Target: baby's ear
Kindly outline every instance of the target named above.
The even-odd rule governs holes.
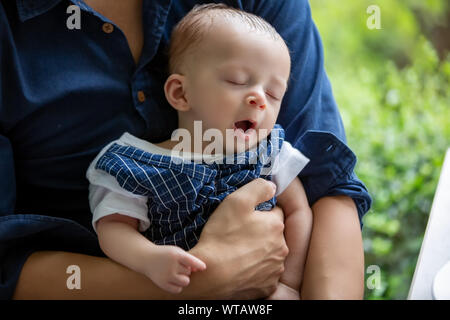
[[[185,80],[186,80],[185,76],[178,74],[171,74],[166,81],[164,87],[165,95],[167,100],[172,106],[174,108],[179,111],[188,111],[190,108],[188,104],[187,100],[185,96]]]

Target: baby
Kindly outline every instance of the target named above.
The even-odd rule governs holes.
[[[277,299],[299,299],[304,266],[311,232],[312,216],[302,185],[297,176],[309,161],[284,139],[284,131],[276,122],[282,99],[286,91],[290,73],[290,57],[288,48],[279,34],[264,20],[254,15],[219,4],[211,4],[196,7],[181,20],[172,33],[169,55],[169,75],[164,87],[166,97],[171,106],[177,110],[179,129],[193,137],[175,157],[174,150],[179,150],[180,143],[173,139],[156,144],[145,141],[126,133],[106,146],[92,162],[87,172],[90,183],[90,204],[93,215],[93,226],[97,233],[102,250],[112,259],[147,276],[159,287],[173,293],[178,293],[188,284],[191,272],[200,272],[208,266],[187,251],[195,245],[207,220],[224,198],[238,188],[259,177],[274,181],[276,188],[276,198],[258,205],[257,210],[270,210],[276,203],[283,208],[285,216],[285,237],[289,252],[285,262],[285,269],[275,292],[268,298]],[[214,148],[202,139],[209,129],[217,133]]]

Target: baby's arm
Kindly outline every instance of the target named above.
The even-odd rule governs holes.
[[[110,258],[115,261],[147,276],[158,286],[172,293],[178,293],[189,284],[191,272],[203,270],[207,267],[202,261],[178,247],[169,245],[161,246],[154,244],[138,232],[138,220],[121,214],[113,214],[103,217],[97,221],[96,228],[100,245],[105,254]]]
[[[288,299],[296,296],[297,294],[299,299],[300,286],[302,282],[305,263],[309,246],[313,218],[311,209],[309,206],[305,192],[301,182],[297,176],[282,193],[277,198],[277,202],[282,208],[285,215],[285,231],[284,231],[286,243],[289,249],[289,253],[285,261],[285,270],[280,279],[280,285],[274,293],[268,299]]]

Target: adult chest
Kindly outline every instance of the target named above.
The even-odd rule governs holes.
[[[115,25],[119,27],[127,41],[131,53],[136,64],[138,64],[141,56],[144,41],[143,20],[143,0],[112,1],[108,0],[85,0],[83,1],[94,10],[112,21]],[[103,26],[107,32],[112,32],[112,28],[108,25]]]
[[[1,132],[11,141],[14,151],[17,179],[19,184],[47,185],[57,187],[86,188],[84,173],[90,162],[105,144],[117,138],[125,131],[152,141],[160,141],[167,138],[176,125],[176,114],[165,101],[163,87],[165,77],[160,44],[156,39],[149,39],[147,51],[147,62],[138,67],[136,63],[126,36],[119,26],[114,24],[112,30],[104,27],[110,21],[85,10],[81,10],[81,28],[72,30],[66,28],[67,2],[62,2],[46,13],[22,22],[14,17],[14,12],[8,17],[10,29],[2,51],[4,59],[1,66],[6,81],[2,83],[0,117]],[[153,21],[150,13],[147,20]]]
[[[31,158],[65,155],[74,152],[83,152],[88,148],[98,147],[116,138],[125,131],[157,141],[170,134],[169,130],[174,124],[174,113],[166,103],[163,90],[165,76],[158,41],[148,45],[154,50],[146,64],[138,68],[134,58],[138,56],[141,36],[125,36],[134,34],[140,24],[131,24],[125,33],[118,25],[113,24],[113,29],[105,28],[110,22],[85,10],[81,10],[81,29],[70,30],[66,27],[67,3],[62,2],[49,12],[21,23],[11,18],[11,42],[6,66],[2,66],[2,73],[6,74],[7,83],[2,84],[2,107],[0,111],[0,125],[4,133],[11,139],[17,150],[19,155],[24,154]],[[132,15],[127,18],[123,18],[119,24],[127,25],[126,21],[131,21]]]

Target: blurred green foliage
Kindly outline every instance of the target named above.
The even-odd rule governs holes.
[[[326,0],[311,0],[312,15],[323,40],[325,65],[345,126],[349,145],[358,157],[356,172],[368,188],[374,200],[372,208],[364,218],[363,234],[365,253],[365,266],[378,265],[381,271],[381,286],[377,289],[365,289],[365,299],[406,299],[412,279],[446,150],[450,147],[450,55],[444,50],[436,50],[442,38],[436,37],[436,30],[448,30],[450,3],[446,0],[386,0],[382,1]],[[377,5],[380,9],[381,29],[368,29],[366,22],[371,15],[365,11],[369,5]],[[366,279],[372,275],[367,272]]]

